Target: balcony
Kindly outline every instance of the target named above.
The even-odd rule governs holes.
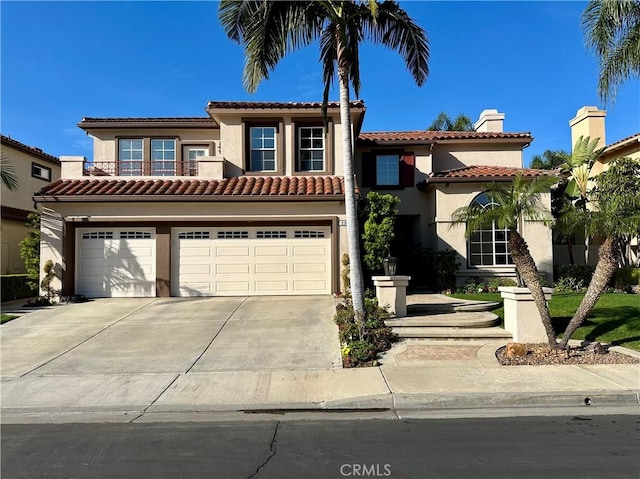
[[[145,177],[150,176],[157,177],[198,176],[198,162],[194,160],[181,162],[169,161],[150,162],[132,161],[102,161],[84,162],[83,169],[83,176],[113,176],[136,177]]]
[[[243,174],[242,170],[230,164],[222,156],[201,156],[194,160],[180,161],[89,161],[84,157],[78,156],[61,156],[61,179],[75,179],[89,176],[94,177],[123,177],[127,178],[138,177],[198,177],[210,179],[221,179],[225,177],[225,172],[230,176],[237,176]]]

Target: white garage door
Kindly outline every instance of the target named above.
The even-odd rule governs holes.
[[[329,227],[250,227],[244,228],[174,228],[172,240],[172,295],[177,296],[208,296],[329,294],[331,289],[331,235]]]
[[[156,297],[156,279],[155,228],[133,228],[78,228],[76,234],[76,293],[91,297]]]

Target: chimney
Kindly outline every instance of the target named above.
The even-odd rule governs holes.
[[[575,117],[568,122],[571,128],[571,150],[580,136],[585,137],[589,136],[591,139],[600,138],[597,147],[600,148],[606,146],[605,131],[605,124],[606,110],[600,110],[594,106],[584,106],[578,110]]]
[[[495,109],[487,109],[483,110],[478,121],[474,125],[475,130],[479,132],[503,132],[503,122],[505,117],[505,113],[500,113]]]

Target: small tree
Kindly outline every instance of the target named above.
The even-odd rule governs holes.
[[[364,224],[364,230],[362,236],[364,243],[364,253],[363,260],[366,266],[372,271],[380,270],[383,265],[383,259],[390,254],[390,245],[395,235],[394,231],[395,225],[395,218],[398,212],[398,206],[401,199],[389,194],[380,194],[371,190],[366,196],[361,205],[362,216],[366,218]]]
[[[571,155],[567,152],[563,150],[545,150],[542,155],[538,154],[533,156],[529,167],[537,169],[555,169],[561,167],[569,162]]]
[[[41,216],[38,212],[29,213],[28,220],[25,225],[30,228],[26,238],[19,243],[20,249],[20,255],[24,260],[28,278],[27,283],[30,288],[37,290],[39,286],[40,266],[40,222]]]
[[[541,177],[531,180],[524,179],[520,173],[510,185],[494,184],[487,185],[486,192],[492,198],[493,207],[485,208],[478,205],[472,205],[456,209],[452,215],[453,225],[463,223],[467,225],[466,235],[469,236],[472,232],[495,225],[499,228],[506,228],[509,232],[508,248],[517,271],[530,291],[540,315],[546,332],[550,349],[557,349],[556,337],[537,268],[526,242],[518,231],[518,224],[523,219],[538,221],[548,225],[552,222],[551,216],[541,203],[541,193],[548,191],[551,185],[556,182],[558,178]]]
[[[565,348],[576,329],[583,323],[605,289],[619,264],[620,258],[620,245],[622,240],[630,235],[639,233],[640,223],[640,161],[625,158],[613,162],[610,168],[596,177],[597,185],[592,192],[592,203],[595,209],[585,212],[580,223],[576,223],[578,227],[586,227],[588,233],[597,233],[605,235],[606,239],[599,248],[599,259],[587,290],[580,305],[563,334],[559,347]]]
[[[45,292],[45,297],[49,303],[59,295],[59,291],[54,289],[52,285],[53,282],[58,276],[55,265],[52,260],[48,260],[45,264],[43,268],[44,276],[40,284],[40,288]]]

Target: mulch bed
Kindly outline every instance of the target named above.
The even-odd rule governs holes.
[[[599,347],[593,345],[585,347],[571,347],[567,350],[550,351],[547,344],[525,344],[527,351],[526,356],[509,358],[505,355],[506,347],[502,347],[496,351],[496,356],[500,365],[507,366],[532,365],[576,365],[621,364],[640,364],[640,358],[607,350],[604,346]]]

